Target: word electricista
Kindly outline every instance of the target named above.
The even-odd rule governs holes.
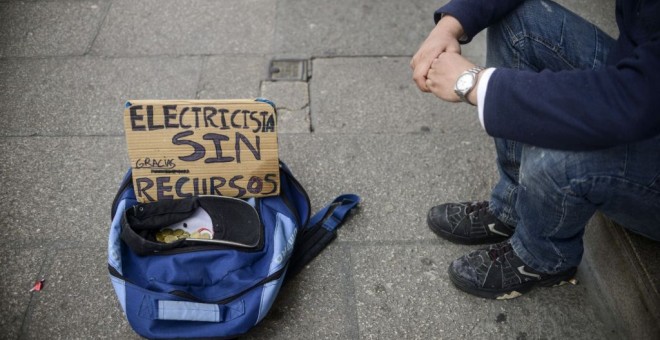
[[[132,131],[149,131],[165,129],[184,129],[215,128],[226,130],[231,128],[236,129],[249,129],[253,132],[274,132],[275,128],[275,118],[273,112],[263,111],[254,111],[238,109],[231,111],[227,109],[210,106],[189,106],[167,105],[162,106],[162,112],[154,112],[154,106],[150,105],[134,105],[129,108],[131,127]]]

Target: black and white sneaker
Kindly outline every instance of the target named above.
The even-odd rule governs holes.
[[[508,240],[473,252],[452,262],[449,268],[449,277],[456,287],[470,294],[489,299],[509,299],[517,297],[529,291],[535,286],[543,286],[548,287],[562,285],[568,283],[576,284],[575,277],[577,266],[556,274],[545,274],[537,271],[525,265],[515,253]]]
[[[486,200],[485,202],[475,202],[447,203],[431,208],[427,216],[427,223],[431,230],[439,236],[455,243],[464,244],[484,244],[501,242],[509,238],[514,233],[514,227],[505,224],[496,218],[488,209],[489,204]]]

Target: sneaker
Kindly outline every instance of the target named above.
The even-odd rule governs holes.
[[[577,266],[556,274],[547,274],[539,272],[525,265],[515,253],[508,240],[473,252],[452,262],[449,268],[449,276],[453,284],[459,289],[476,296],[492,299],[509,299],[517,297],[529,291],[535,286],[556,286],[568,283],[576,284],[575,276]]]
[[[447,203],[431,208],[427,217],[427,223],[432,231],[439,236],[455,243],[464,244],[484,244],[501,242],[509,238],[514,233],[514,227],[505,224],[496,218],[488,209],[489,203],[486,201],[482,202]]]

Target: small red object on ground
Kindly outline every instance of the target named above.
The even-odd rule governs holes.
[[[41,291],[43,287],[45,280],[46,279],[42,279],[38,281],[34,284],[34,285],[30,290],[29,292],[37,291]]]

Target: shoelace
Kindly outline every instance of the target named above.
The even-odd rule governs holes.
[[[508,242],[504,242],[495,245],[490,249],[488,250],[488,254],[492,261],[497,261],[501,262],[500,258],[503,258],[505,254],[512,250],[512,245]]]
[[[489,202],[488,201],[485,201],[481,202],[470,202],[466,208],[466,213],[468,214],[472,214],[473,212],[477,212],[487,210],[489,206]]]

